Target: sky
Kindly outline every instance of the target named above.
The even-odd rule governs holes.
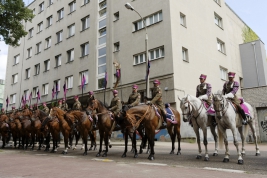
[[[267,0],[225,0],[225,1],[251,29],[253,29],[263,42],[264,43],[266,44],[266,49],[267,47]],[[8,50],[8,48],[3,41],[0,41],[0,79],[5,79],[5,72]],[[25,4],[27,5],[33,1],[31,0],[24,0]]]

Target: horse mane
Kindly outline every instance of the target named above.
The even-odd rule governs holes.
[[[82,117],[84,113],[80,111],[76,110],[70,112],[69,113],[65,113],[64,118],[66,117],[71,119],[73,121],[75,119],[79,120],[81,119],[78,119]]]
[[[107,109],[107,105],[108,106],[105,102],[105,105],[102,101],[98,100],[96,101],[100,101],[99,102],[103,107]]]

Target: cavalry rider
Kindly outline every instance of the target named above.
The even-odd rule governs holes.
[[[62,109],[62,100],[59,100],[58,103],[58,108]]]
[[[43,106],[43,110],[48,116],[49,112],[49,109],[44,101]]]
[[[117,90],[113,90],[113,95],[114,97],[111,101],[111,103],[108,110],[112,112],[114,115],[116,120],[117,118],[119,117],[117,117],[120,111],[121,107],[121,102],[119,97],[118,96],[118,92]]]
[[[164,104],[162,100],[162,91],[160,87],[159,88],[160,82],[160,81],[156,79],[156,80],[153,81],[154,87],[152,90],[152,98],[148,98],[146,99],[151,100],[150,104],[154,104],[155,105],[160,109],[162,117],[163,117],[163,120],[162,125],[164,126],[168,125],[166,123],[166,112],[164,108]]]
[[[81,109],[81,104],[79,100],[79,97],[78,96],[74,96],[75,103],[73,105],[72,110],[81,110],[82,108]]]
[[[123,106],[124,105],[128,105],[129,107],[133,107],[138,105],[140,102],[140,100],[141,96],[139,92],[138,94],[138,85],[134,84],[132,87],[132,92],[129,97],[127,102],[124,102],[122,101]]]
[[[244,111],[241,107],[240,105],[240,101],[237,97],[236,94],[239,88],[239,83],[235,81],[234,80],[235,74],[234,72],[230,72],[229,71],[228,76],[229,81],[227,81],[224,83],[222,92],[225,96],[225,98],[230,99],[237,107],[237,108],[243,119],[242,122],[243,125],[246,125],[247,123],[247,119]]]
[[[16,110],[14,106],[12,106],[12,114],[15,114]]]
[[[94,92],[92,91],[90,91],[88,92],[89,96],[88,94],[87,107],[88,107],[90,102],[95,99],[94,94]],[[93,124],[93,128],[96,129],[97,124],[98,120],[97,116],[95,117],[93,117],[93,122],[94,120]],[[93,115],[97,112],[94,111],[96,110],[92,111],[92,115]],[[89,112],[87,111],[86,110],[86,114],[89,115]]]
[[[207,83],[206,82],[207,75],[201,74],[199,78],[200,80],[200,84],[197,86],[196,91],[196,98],[197,96],[200,100],[204,100],[209,106],[212,104],[211,96],[211,92],[212,88],[211,84]],[[211,117],[213,118],[212,121],[214,123],[212,123],[215,127],[217,124],[215,118],[216,117]]]
[[[67,111],[68,109],[68,104],[66,102],[65,98],[62,99],[62,104],[61,108],[63,111]]]

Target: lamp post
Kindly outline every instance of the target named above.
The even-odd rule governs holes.
[[[128,9],[136,12],[140,17],[142,21],[145,28],[146,35],[145,38],[145,48],[146,54],[145,52],[146,58],[146,74],[145,72],[146,80],[146,96],[149,97],[149,80],[148,69],[149,71],[148,64],[149,60],[148,53],[148,37],[146,24],[143,18],[138,11],[135,10],[133,6],[129,3],[127,3],[126,2],[125,7]]]

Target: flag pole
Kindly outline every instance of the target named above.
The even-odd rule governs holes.
[[[107,81],[107,70],[105,73],[105,83],[104,96],[104,106],[106,102],[105,101],[106,96],[105,98],[106,93]]]

